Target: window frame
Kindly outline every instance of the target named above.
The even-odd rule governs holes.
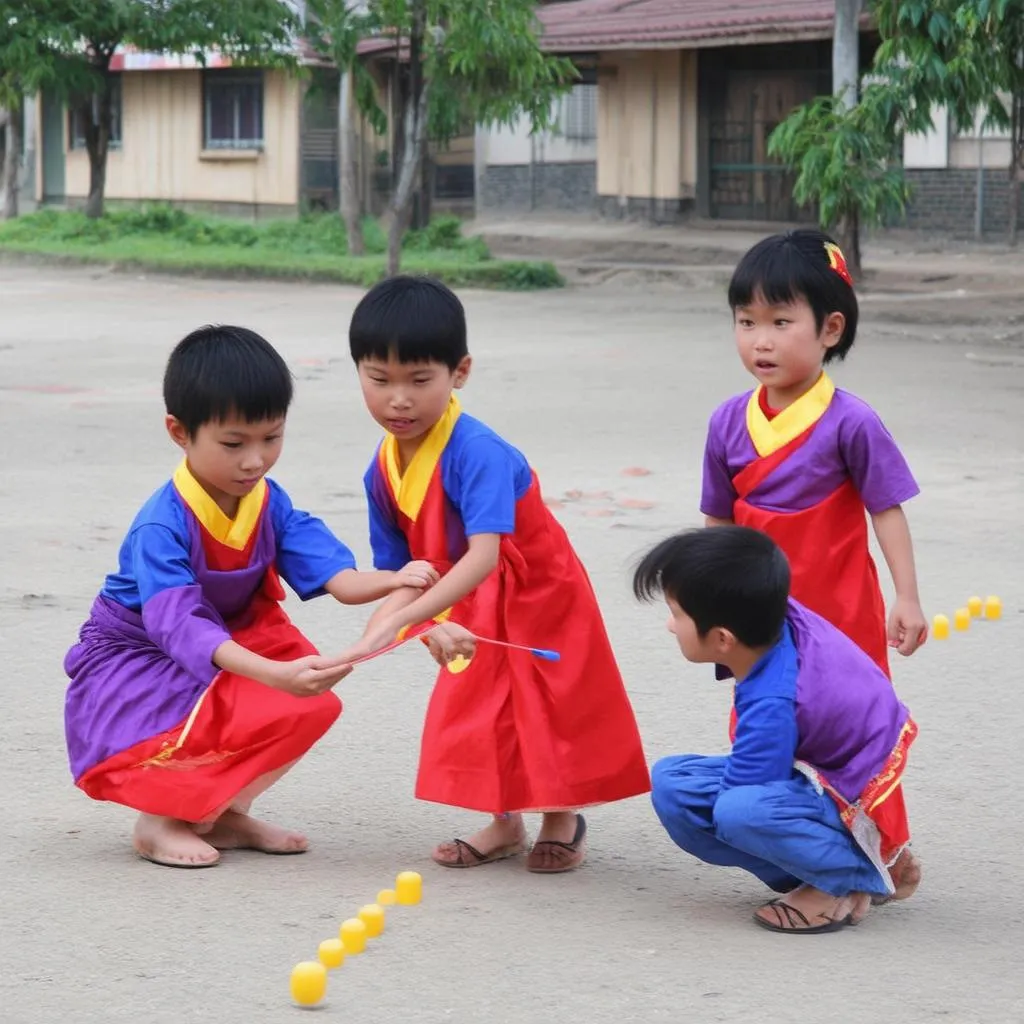
[[[202,107],[202,147],[204,151],[213,152],[263,151],[265,143],[265,75],[262,68],[228,69],[207,69],[203,70]],[[233,111],[234,137],[212,138],[212,107],[213,95],[222,90],[230,94]],[[246,87],[256,87],[257,113],[259,138],[240,138],[240,103],[241,90]]]
[[[123,72],[106,72],[111,94],[111,130],[108,146],[108,150],[120,150],[123,146]],[[68,151],[87,151],[87,144],[83,125],[79,125],[81,110],[76,107],[69,107],[67,111]],[[99,97],[93,93],[92,102],[94,124],[98,124]],[[81,126],[82,132],[77,131]]]

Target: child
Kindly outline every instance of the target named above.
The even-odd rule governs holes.
[[[170,356],[164,381],[167,433],[186,455],[171,481],[159,489],[138,513],[120,550],[118,570],[109,576],[64,664],[71,681],[66,697],[65,724],[71,769],[78,786],[94,799],[118,802],[141,812],[134,833],[134,848],[144,859],[172,867],[198,868],[216,865],[221,849],[245,847],[283,855],[307,850],[304,836],[254,819],[246,814],[251,801],[285,773],[332,726],[342,706],[330,689],[352,670],[343,661],[322,658],[282,611],[279,573],[304,601],[327,592],[345,604],[366,603],[406,586],[420,589],[437,578],[430,566],[412,565],[399,572],[356,573],[352,553],[317,519],[294,508],[284,490],[265,477],[280,456],[293,383],[284,361],[263,338],[241,327],[200,328],[181,341]]]
[[[634,593],[644,601],[661,592],[670,610],[669,628],[688,662],[725,664],[735,677],[736,735],[728,757],[676,756],[657,761],[652,772],[652,796],[656,812],[675,844],[707,863],[744,868],[786,898],[772,900],[754,913],[756,923],[771,930],[796,935],[832,931],[863,920],[872,902],[909,898],[920,882],[920,868],[907,847],[909,835],[897,784],[917,729],[885,674],[849,639],[819,616],[789,599],[790,572],[785,555],[765,533],[736,525],[693,531],[664,540],[645,556],[634,576]]]
[[[447,616],[464,628],[442,627],[429,645],[442,664],[457,652],[473,654],[473,635],[561,651],[561,661],[543,661],[523,652],[481,643],[467,666],[461,658],[440,671],[426,717],[416,795],[420,799],[492,813],[493,821],[467,840],[456,839],[436,847],[433,860],[449,868],[475,867],[525,852],[528,840],[520,812],[543,812],[542,826],[526,863],[530,872],[569,872],[584,862],[586,823],[576,808],[648,793],[649,776],[637,728],[591,584],[564,531],[543,502],[537,478],[523,455],[481,422],[462,412],[453,391],[464,386],[471,368],[463,306],[449,289],[432,279],[401,276],[380,283],[362,299],[350,323],[350,347],[370,414],[387,432],[366,474],[372,550],[377,568],[398,567],[412,555],[433,564],[443,577],[428,595],[396,594],[378,608],[354,654],[379,649],[410,625]]]
[[[727,292],[741,361],[759,383],[756,389],[726,401],[711,417],[705,450],[701,507],[709,526],[734,522],[764,530],[784,549],[792,567],[794,597],[847,633],[888,674],[888,645],[909,656],[926,640],[927,628],[918,595],[911,537],[902,504],[920,492],[899,449],[875,412],[861,400],[833,385],[822,366],[845,357],[855,339],[859,309],[842,253],[829,237],[816,230],[798,230],[764,239],[742,257]],[[896,599],[887,625],[877,572],[868,548],[865,506],[894,581]]]

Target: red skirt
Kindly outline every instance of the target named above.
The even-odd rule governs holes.
[[[560,651],[559,662],[540,660],[529,653],[481,643],[465,672],[441,670],[430,700],[425,723],[416,793],[419,799],[491,813],[571,809],[619,800],[650,792],[650,777],[637,725],[607,634],[593,588],[561,525],[544,505],[536,479],[517,507],[516,532],[502,538],[498,568],[471,594],[452,610],[451,619],[480,636]],[[420,557],[412,536],[413,557]]]
[[[202,694],[188,717],[173,728],[140,742],[92,767],[78,779],[77,785],[92,798],[120,803],[142,812],[192,822],[209,821],[228,807],[244,790],[261,777],[282,768],[304,755],[327,731],[342,712],[341,700],[332,692],[302,699],[233,673],[221,671]],[[273,660],[290,660],[318,653],[308,639],[293,625],[279,605],[261,592],[256,599],[253,620],[231,634],[234,640],[251,651]]]

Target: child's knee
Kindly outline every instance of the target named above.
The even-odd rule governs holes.
[[[766,814],[767,806],[760,786],[742,786],[729,789],[719,795],[714,807],[713,820],[716,836],[724,842],[738,846],[744,845],[739,840],[747,833],[764,830],[768,824]]]
[[[688,767],[698,758],[694,755],[678,755],[661,758],[653,766],[651,772],[651,798],[656,814],[663,823],[669,819],[676,817],[687,803],[688,783]]]

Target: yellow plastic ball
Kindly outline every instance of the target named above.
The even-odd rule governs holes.
[[[357,916],[366,926],[368,938],[376,938],[383,933],[385,926],[385,914],[381,906],[377,904],[371,904],[361,907]]]
[[[376,903],[380,906],[385,907],[395,905],[396,901],[396,892],[392,889],[381,889],[376,896]]]
[[[344,945],[339,937],[321,941],[318,950],[318,959],[327,969],[336,969],[344,964],[345,956]]]
[[[292,998],[299,1006],[313,1006],[320,1002],[326,994],[327,980],[327,968],[317,960],[298,963],[292,970],[290,981],[290,990]]]

